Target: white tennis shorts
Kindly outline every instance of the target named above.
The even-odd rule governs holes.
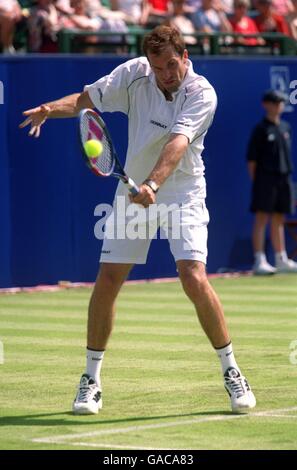
[[[139,205],[130,203],[125,190],[120,183],[113,205],[113,210],[106,222],[100,262],[111,263],[145,264],[151,241],[155,238],[168,238],[170,249],[175,261],[182,260],[197,260],[206,264],[207,256],[207,243],[209,215],[205,202],[205,182],[203,177],[198,180],[187,176],[183,184],[176,184],[175,180],[171,179],[165,185],[161,187],[155,204],[146,209]]]

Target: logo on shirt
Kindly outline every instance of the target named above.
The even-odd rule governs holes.
[[[275,135],[273,134],[269,134],[268,137],[268,141],[271,142],[275,140]]]
[[[157,126],[162,128],[165,129],[167,128],[167,125],[161,123],[154,120],[150,120],[150,123]]]
[[[191,125],[184,122],[179,121],[175,124],[180,125],[181,125],[185,127],[189,127],[190,129]]]
[[[102,104],[103,94],[100,88],[97,89],[99,96],[100,101]]]

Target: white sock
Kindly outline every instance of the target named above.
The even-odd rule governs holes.
[[[231,367],[236,369],[241,373],[234,356],[232,345],[231,341],[228,345],[222,348],[216,349],[217,354],[220,359],[223,375],[224,375],[227,369]]]
[[[276,263],[284,261],[286,262],[288,259],[287,253],[284,249],[283,251],[277,252],[275,254],[275,259]]]
[[[101,382],[100,375],[104,354],[104,349],[103,351],[99,351],[93,350],[87,348],[86,351],[87,362],[86,367],[86,374],[87,374],[94,378],[97,384],[101,391]]]
[[[267,261],[265,253],[261,251],[258,251],[254,253],[255,262],[259,263],[260,264],[261,262],[265,262]]]

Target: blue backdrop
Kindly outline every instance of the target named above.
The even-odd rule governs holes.
[[[55,283],[59,280],[84,281],[94,280],[98,267],[100,243],[94,236],[94,225],[98,219],[94,215],[95,206],[101,202],[111,202],[116,182],[112,179],[98,179],[84,166],[77,143],[75,120],[55,120],[47,122],[39,139],[29,139],[26,130],[18,130],[18,124],[22,119],[21,112],[39,104],[81,90],[86,83],[91,83],[127,59],[118,57],[105,57],[71,56],[8,58],[0,58],[0,80],[4,86],[4,103],[0,105],[0,212],[1,216],[0,243],[0,287],[35,285],[41,283]],[[274,85],[288,89],[290,81],[297,79],[297,60],[284,58],[254,59],[195,58],[194,63],[195,70],[208,78],[218,92],[219,104],[215,120],[206,140],[204,155],[208,188],[207,202],[211,215],[209,230],[209,254],[208,271],[214,272],[221,268],[248,268],[252,261],[250,237],[252,218],[248,211],[250,191],[250,184],[246,169],[245,156],[246,147],[251,129],[262,117],[261,100],[262,91]],[[176,275],[175,266],[169,251],[167,241],[153,240],[147,265],[135,267],[130,278],[150,278]],[[127,123],[124,115],[104,115],[114,138],[120,157],[124,160],[127,141]],[[283,117],[291,123],[296,142],[297,130],[296,106],[289,106]],[[293,148],[295,162],[297,150],[296,143]]]

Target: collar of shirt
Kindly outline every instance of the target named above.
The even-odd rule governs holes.
[[[268,125],[272,126],[279,127],[281,123],[281,121],[277,122],[277,123],[270,120],[266,117],[264,117],[263,122]]]

